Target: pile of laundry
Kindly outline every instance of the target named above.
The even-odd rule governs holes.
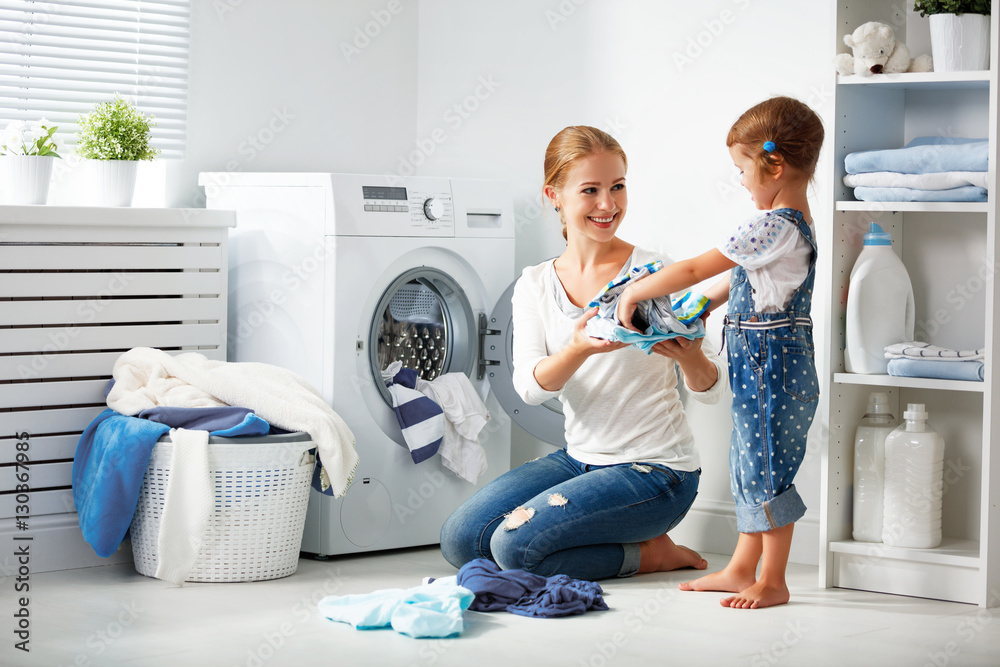
[[[539,618],[552,618],[583,614],[588,611],[607,610],[602,588],[595,582],[573,579],[566,575],[542,576],[521,570],[502,570],[490,559],[476,559],[464,565],[455,576],[434,579],[429,577],[422,585],[408,589],[386,589],[364,594],[325,597],[318,604],[319,612],[330,620],[348,624],[359,630],[391,628],[400,634],[417,638],[437,638],[456,637],[464,631],[463,615],[466,610],[485,612],[505,611],[524,616]]]
[[[208,460],[208,435],[229,437],[268,434],[273,429],[308,432],[318,451],[321,482],[340,498],[347,492],[358,464],[354,435],[340,417],[313,388],[292,371],[261,363],[233,363],[211,360],[198,353],[169,354],[152,348],[134,348],[117,358],[106,394],[107,408],[88,425],[78,443],[72,470],[73,495],[83,536],[100,557],[113,555],[128,532],[152,451],[158,439],[169,431],[173,446],[171,477],[163,506],[183,506],[186,511],[165,514],[161,523],[156,577],[176,583],[183,582],[194,565],[214,503]]]
[[[475,484],[487,467],[486,453],[478,441],[479,434],[490,419],[488,410],[469,379],[464,373],[445,373],[430,381],[421,380],[416,370],[402,367],[401,361],[394,361],[380,373],[391,395],[393,409],[414,463],[419,463],[439,453],[444,466],[466,481]]]
[[[657,343],[679,337],[690,339],[705,337],[704,324],[700,317],[707,309],[711,301],[703,295],[689,292],[674,301],[665,296],[638,302],[631,324],[637,328],[639,332],[623,327],[617,316],[617,305],[622,293],[631,282],[661,270],[664,266],[660,260],[632,268],[628,273],[609,282],[587,305],[591,308],[597,307],[599,312],[586,323],[586,333],[591,337],[627,343],[649,354]]]
[[[845,159],[846,176],[842,179],[846,186],[854,188],[855,199],[862,201],[899,202],[934,201],[961,202],[987,202],[988,143],[986,139],[935,137],[918,137],[902,148],[849,153]]]
[[[887,346],[885,350],[885,356],[888,360],[888,372],[890,376],[980,381],[984,381],[984,349],[970,350],[957,350],[935,346],[924,342],[910,341]]]

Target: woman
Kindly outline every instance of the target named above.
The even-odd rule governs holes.
[[[584,327],[597,310],[582,308],[614,278],[662,257],[629,244],[615,236],[627,209],[625,178],[627,159],[619,144],[608,134],[589,126],[566,127],[552,139],[546,151],[544,192],[559,214],[568,248],[558,258],[525,269],[513,291],[514,387],[528,404],[538,404],[559,396],[566,416],[567,448],[518,467],[488,484],[459,508],[442,527],[441,544],[444,557],[457,568],[476,558],[492,558],[502,569],[522,569],[546,576],[558,573],[589,580],[689,567],[704,569],[708,564],[696,552],[675,544],[666,533],[683,518],[696,496],[700,473],[698,457],[679,397],[675,364],[681,367],[689,393],[701,402],[717,403],[723,389],[721,363],[703,354],[700,340],[675,339],[656,344],[653,356],[621,343],[588,337]]]

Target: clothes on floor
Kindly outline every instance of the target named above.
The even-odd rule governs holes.
[[[732,270],[728,312],[725,322],[725,345],[728,350],[730,382],[733,393],[732,415],[733,423],[730,452],[731,489],[736,502],[737,529],[742,533],[769,531],[797,521],[805,513],[805,506],[792,481],[806,453],[807,434],[818,404],[819,386],[815,364],[810,315],[812,290],[815,276],[816,252],[811,230],[800,212],[783,208],[781,218],[793,221],[795,231],[812,249],[805,277],[792,293],[783,312],[765,312],[760,309],[753,286],[744,267],[739,265]]]
[[[255,362],[233,363],[208,359],[199,353],[183,353],[176,356],[151,348],[133,348],[119,357],[113,368],[115,383],[107,397],[108,406],[124,415],[136,415],[144,410],[159,406],[178,407],[207,407],[234,406],[248,408],[271,424],[282,429],[307,432],[317,447],[322,489],[332,487],[335,496],[342,497],[351,483],[358,464],[354,435],[346,424],[315,389],[293,372],[276,366]]]
[[[520,570],[501,570],[495,562],[485,558],[471,561],[461,567],[457,576],[458,584],[472,591],[476,596],[469,608],[474,611],[492,612],[505,610],[518,615],[542,618],[551,618],[582,614],[587,611],[608,610],[601,586],[595,582],[575,579],[563,574],[545,577]]]
[[[890,359],[900,358],[919,359],[926,359],[938,361],[959,361],[984,360],[984,349],[970,350],[957,350],[935,346],[925,342],[917,341],[910,341],[890,345],[885,348],[885,358]]]
[[[586,333],[591,337],[628,343],[649,354],[656,343],[679,337],[690,339],[704,337],[704,324],[688,313],[684,322],[675,314],[670,298],[665,296],[638,302],[631,322],[639,331],[633,331],[623,326],[617,316],[617,306],[622,293],[632,281],[638,280],[661,269],[664,265],[660,260],[638,266],[634,266],[611,281],[589,302],[588,308],[598,307],[598,313],[586,322]],[[695,297],[679,303],[694,305],[705,302],[701,312],[707,308],[707,299]]]
[[[325,597],[318,604],[319,613],[330,620],[349,624],[359,630],[381,629],[390,627],[398,633],[415,638],[442,638],[459,636],[464,629],[463,614],[474,600],[474,593],[467,588],[440,580],[408,589],[385,589],[366,594],[359,594]]]
[[[557,391],[544,390],[535,380],[533,371],[539,361],[566,345],[572,339],[574,323],[584,312],[570,301],[553,269],[553,259],[524,270],[514,289],[512,311],[516,338],[513,347],[513,385],[525,403],[536,405],[558,396],[565,416],[565,431],[569,455],[584,464],[603,465],[639,461],[659,463],[681,471],[693,471],[700,467],[694,440],[678,395],[676,362],[660,355],[648,355],[632,347],[609,354],[594,355]],[[717,403],[724,389],[724,362],[710,350],[710,343],[705,341],[706,356],[718,369],[720,381],[702,393],[687,387],[689,397],[704,403]],[[621,272],[658,260],[668,262],[664,256],[636,247]]]
[[[440,540],[443,557],[457,568],[482,557],[494,561],[505,570],[523,570],[546,578],[558,574],[589,581],[635,575],[640,565],[639,543],[665,534],[685,516],[697,494],[700,472],[675,470],[665,465],[645,462],[597,465],[583,463],[561,449],[541,458],[521,465],[486,485],[457,509],[443,525]]]
[[[444,466],[466,481],[475,484],[487,468],[486,452],[478,440],[480,433],[490,419],[490,413],[467,375],[455,372],[441,375],[430,381],[423,380],[418,377],[415,384],[417,390],[435,401],[444,413],[444,433],[439,452]]]
[[[402,367],[401,361],[395,361],[380,372],[392,398],[392,407],[414,463],[419,463],[439,452],[444,436],[446,422],[442,408],[433,400],[416,389],[418,375],[416,370]]]
[[[984,381],[984,362],[977,360],[954,360],[920,359],[899,357],[888,360],[887,372],[890,376],[903,377],[926,378],[972,381]]]
[[[756,310],[767,313],[783,311],[792,295],[806,277],[814,247],[799,234],[794,210],[787,208],[759,212],[738,225],[717,248],[721,253],[744,269],[748,276]]]

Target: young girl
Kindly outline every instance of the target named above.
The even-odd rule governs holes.
[[[756,608],[787,603],[789,595],[784,576],[794,525],[806,509],[792,482],[806,450],[806,435],[817,406],[818,382],[815,368],[810,313],[816,254],[806,190],[815,170],[824,134],[820,118],[804,104],[788,97],[775,97],[752,107],[735,122],[726,138],[729,151],[758,210],[763,211],[738,225],[719,247],[640,279],[623,292],[617,308],[618,319],[629,329],[636,302],[676,292],[731,269],[731,279],[714,284],[706,293],[715,307],[728,299],[724,345],[728,349],[733,423],[730,454],[731,488],[735,499],[739,540],[731,561],[723,570],[680,585],[681,590],[722,591],[736,593],[721,600],[723,607]],[[760,578],[756,578],[757,562],[761,561]]]

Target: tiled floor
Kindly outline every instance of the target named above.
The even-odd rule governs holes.
[[[773,665],[910,666],[1000,665],[1000,609],[817,587],[816,567],[790,565],[791,604],[755,611],[721,608],[718,594],[678,592],[676,583],[692,578],[690,570],[603,582],[610,610],[560,619],[530,619],[506,613],[466,613],[464,634],[449,640],[414,640],[389,630],[360,632],[320,617],[315,603],[327,594],[367,593],[380,588],[408,588],[419,584],[422,577],[455,574],[435,547],[335,558],[325,562],[302,560],[296,575],[280,580],[241,584],[187,584],[180,588],[136,574],[131,564],[32,575],[30,654],[16,651],[10,630],[14,597],[6,589],[0,599],[3,628],[0,665],[46,665],[237,666],[473,665],[574,666],[639,665],[742,665],[768,667]],[[724,566],[727,556],[709,556],[710,568]]]

